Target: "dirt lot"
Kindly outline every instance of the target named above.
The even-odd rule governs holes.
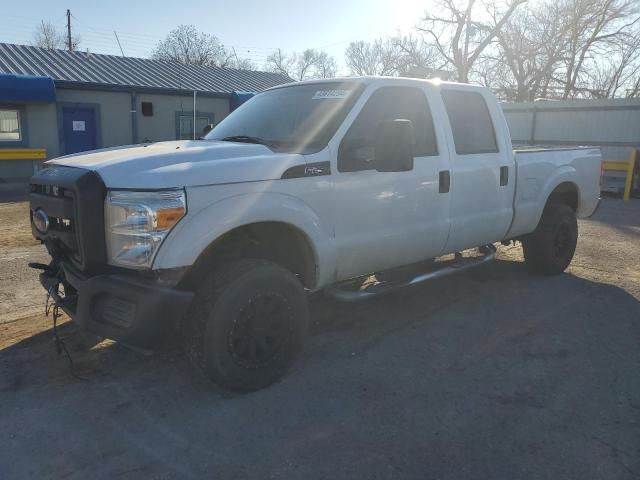
[[[32,246],[26,222],[25,204],[0,204],[0,439],[0,478],[302,478],[432,478],[449,479],[596,478],[627,479],[640,478],[640,202],[608,200],[593,219],[580,222],[581,234],[576,258],[566,274],[550,278],[529,276],[523,267],[520,248],[499,248],[499,260],[474,273],[459,275],[394,296],[357,305],[338,304],[319,298],[313,299],[313,334],[303,357],[282,383],[248,396],[224,396],[188,366],[172,343],[152,355],[133,351],[110,341],[91,346],[67,322],[59,329],[69,345],[79,379],[72,377],[66,358],[55,354],[50,321],[39,314],[16,320],[43,304],[43,295],[24,263],[45,258],[41,246]]]

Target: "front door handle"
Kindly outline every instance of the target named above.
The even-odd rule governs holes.
[[[508,184],[509,176],[509,167],[507,166],[501,166],[500,169],[500,186],[504,186]]]
[[[450,171],[448,170],[444,170],[439,172],[439,193],[448,193],[450,190]]]

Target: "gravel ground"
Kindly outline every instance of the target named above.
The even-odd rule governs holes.
[[[520,247],[500,247],[498,260],[472,273],[464,273],[382,299],[356,305],[340,304],[319,298],[313,300],[313,333],[304,355],[284,381],[252,395],[230,396],[215,389],[198,373],[191,370],[172,343],[156,353],[133,351],[109,341],[94,344],[78,334],[70,321],[60,327],[74,359],[77,378],[73,377],[66,359],[55,354],[49,322],[40,313],[18,321],[0,321],[0,478],[225,478],[314,478],[565,479],[640,479],[640,203],[607,200],[593,219],[581,221],[577,255],[567,273],[556,277],[531,277],[523,267]],[[17,311],[34,298],[41,304],[42,294],[23,262],[43,257],[41,246],[7,246],[0,249],[2,308]]]
[[[44,262],[48,263],[46,251],[43,246],[32,237],[29,225],[29,208],[27,202],[7,202],[0,205],[0,324],[42,311],[44,299],[37,275],[27,265],[28,261]]]

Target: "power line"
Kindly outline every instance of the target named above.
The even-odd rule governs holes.
[[[66,16],[67,42],[67,48],[73,49],[73,40],[69,41],[71,37],[71,17],[75,22],[73,32],[82,39],[82,43],[96,53],[116,55],[124,55],[125,47],[129,56],[136,57],[149,57],[151,53],[163,39],[153,35],[116,30],[109,30],[85,23],[69,11]],[[277,47],[223,44],[222,46],[232,52],[238,62],[242,58],[250,61],[259,67],[264,65],[269,57],[279,49]],[[34,32],[26,32],[32,22],[24,18],[13,16],[20,21],[6,26],[11,30],[26,38]],[[344,40],[314,48],[321,49],[348,42],[352,40]]]

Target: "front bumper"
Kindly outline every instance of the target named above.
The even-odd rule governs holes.
[[[98,335],[134,345],[148,346],[164,332],[169,325],[177,323],[185,313],[193,298],[193,293],[158,284],[154,279],[142,278],[132,274],[107,274],[84,278],[69,268],[63,267],[65,281],[75,289],[74,295],[60,299],[59,305],[80,327]],[[47,271],[40,274],[40,282],[48,292],[60,280]]]

